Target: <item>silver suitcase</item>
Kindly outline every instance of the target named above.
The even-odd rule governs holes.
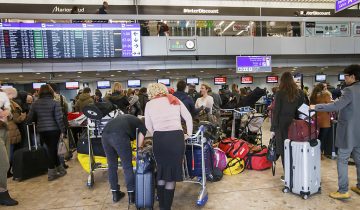
[[[310,195],[321,192],[321,144],[319,139],[307,142],[297,142],[287,139],[284,144],[285,162],[284,160],[285,168],[285,187],[283,190],[284,193],[291,192],[300,195],[303,199],[307,199]]]

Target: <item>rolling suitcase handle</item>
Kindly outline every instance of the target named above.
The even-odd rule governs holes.
[[[309,110],[309,142],[312,147],[316,146],[318,144],[317,140],[318,124],[318,116],[316,110],[310,109]],[[312,122],[311,113],[314,112],[315,114],[315,134],[316,138],[314,139],[312,139],[312,131],[311,127]]]
[[[30,135],[29,126],[32,125],[33,125],[34,142],[35,146],[35,150],[38,150],[37,140],[36,133],[35,123],[33,122],[32,124],[28,124],[26,125],[27,129],[28,144],[29,150],[30,151],[32,150],[31,145]]]

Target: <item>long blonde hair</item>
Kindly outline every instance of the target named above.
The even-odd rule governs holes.
[[[122,92],[123,88],[121,83],[119,82],[115,82],[112,87],[111,91],[113,92],[111,93],[114,93],[118,91]]]

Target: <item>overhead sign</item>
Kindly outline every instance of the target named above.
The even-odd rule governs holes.
[[[271,56],[237,56],[236,59],[236,67],[237,73],[253,73],[266,72],[270,72],[272,71],[271,64]]]
[[[360,3],[360,0],[336,0],[335,11],[335,12],[339,12],[355,5]]]
[[[214,80],[214,84],[217,85],[221,85],[226,84],[227,80],[227,78],[225,77],[215,77]]]

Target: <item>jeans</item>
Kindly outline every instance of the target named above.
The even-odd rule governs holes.
[[[360,147],[354,147],[356,148],[346,149],[339,148],[338,151],[337,167],[338,173],[338,180],[339,190],[337,190],[341,193],[345,193],[348,192],[348,187],[349,183],[348,178],[348,161],[352,152],[353,158],[355,162],[357,170],[357,187],[360,188]]]
[[[60,161],[58,155],[58,145],[60,137],[61,132],[58,130],[54,130],[56,131],[47,131],[38,133],[40,134],[41,143],[42,145],[45,144],[48,157],[48,169],[53,169],[56,167],[60,166]]]
[[[102,142],[105,153],[107,158],[108,166],[108,170],[110,186],[112,191],[120,190],[120,187],[118,183],[118,173],[117,175],[118,167],[118,157],[120,157],[125,177],[125,181],[127,186],[127,191],[135,191],[135,177],[133,169],[132,160],[132,150],[129,137],[121,136],[117,133],[102,133]]]
[[[9,165],[9,144],[7,136],[7,130],[4,128],[0,128],[0,192],[1,192],[7,189],[7,173],[10,166]]]

